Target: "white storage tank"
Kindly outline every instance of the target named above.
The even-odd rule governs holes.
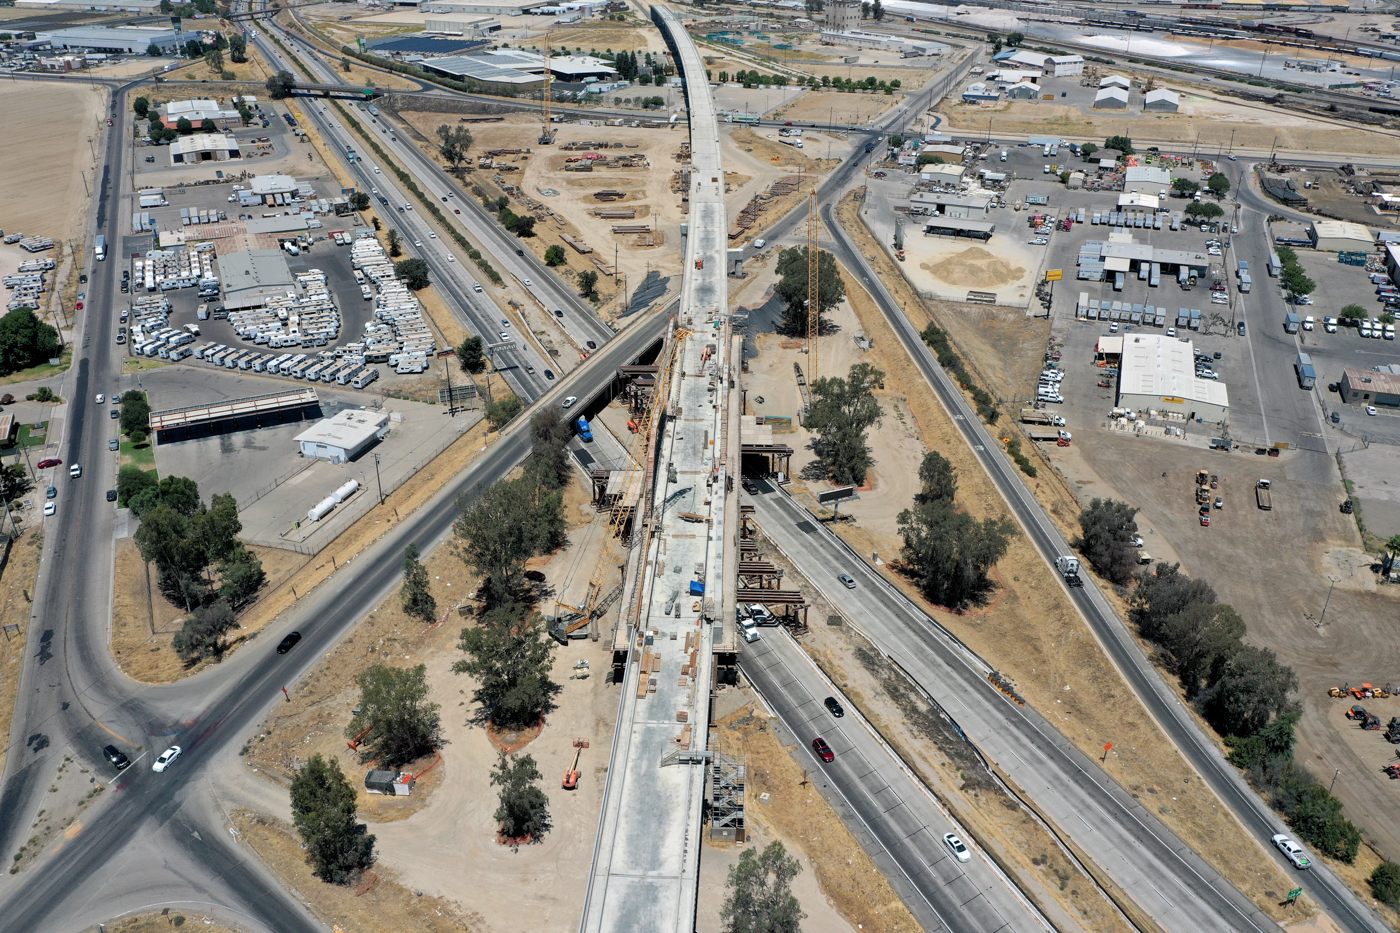
[[[339,502],[333,494],[324,499],[309,510],[307,517],[310,522],[317,522],[332,510]]]
[[[343,502],[351,496],[359,487],[359,482],[353,479],[348,481],[336,490],[330,497],[337,503]]]

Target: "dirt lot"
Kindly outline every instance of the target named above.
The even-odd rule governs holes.
[[[182,910],[162,914],[150,913],[115,921],[109,921],[103,925],[108,933],[167,933],[171,930],[176,917],[180,918],[182,926],[186,922],[197,924],[202,933],[240,933],[235,928],[226,926],[213,917],[199,912]],[[83,933],[97,933],[96,928],[89,928]]]
[[[102,143],[93,129],[108,106],[108,92],[75,78],[66,82],[10,81],[0,86],[0,109],[14,126],[37,126],[49,122],[53,114],[60,113],[69,126],[82,128],[66,134],[12,133],[0,140],[0,200],[5,206],[2,225],[6,233],[21,232],[64,240],[80,236],[86,223],[88,200],[81,172],[86,172],[89,186],[93,181],[93,150],[85,139],[93,134],[95,147]]]
[[[12,543],[8,561],[0,578],[0,626],[19,625],[18,630],[9,632],[9,637],[0,641],[0,730],[1,735],[9,736],[29,628],[32,602],[43,545],[43,532],[36,528],[24,533]],[[7,742],[0,750],[0,771],[9,747]]]
[[[776,109],[768,118],[787,120],[799,123],[818,122],[831,125],[858,124],[869,122],[900,102],[901,98],[893,95],[836,92],[832,91],[809,91],[796,98],[792,104]]]
[[[1386,154],[1395,151],[1395,138],[1344,123],[1312,119],[1292,113],[1183,94],[1180,113],[1172,114],[1114,111],[1096,111],[1091,108],[1032,101],[1008,101],[986,105],[956,103],[945,109],[944,133],[985,133],[987,118],[992,117],[994,132],[1037,135],[1052,133],[1071,139],[1101,139],[1113,134],[1127,133],[1138,147],[1144,144],[1196,146],[1205,151],[1232,144],[1235,149],[1270,150],[1277,140],[1278,151],[1369,154]]]
[[[1156,808],[1161,818],[1264,909],[1277,912],[1278,895],[1289,888],[1289,879],[1266,858],[1241,860],[1239,854],[1254,844],[1164,739],[1115,672],[1084,623],[1065,598],[1057,580],[1024,537],[1015,537],[996,575],[998,590],[988,607],[956,614],[934,607],[924,607],[987,660],[1020,683],[1029,702],[1051,715],[1072,742],[1098,756],[1107,735],[1116,745],[1108,771],[1133,793],[1158,794],[1170,787],[1175,799]],[[887,372],[886,390],[908,398],[909,414],[926,448],[944,452],[958,470],[960,505],[976,518],[1006,515],[1005,504],[870,301],[857,293],[852,302],[864,334],[875,342],[869,358]],[[859,223],[843,220],[905,308],[916,308],[920,304]],[[874,528],[862,521],[842,532],[859,552],[891,554],[893,528]],[[1069,522],[1077,512],[1077,503],[1055,482],[1041,482],[1052,513]],[[885,572],[912,597],[920,598],[886,567]],[[886,460],[891,453],[876,447],[876,461]],[[980,331],[972,339],[987,340]],[[980,352],[994,354],[990,345]]]

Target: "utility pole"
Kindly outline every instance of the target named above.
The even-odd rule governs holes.
[[[380,455],[375,452],[374,457],[379,500],[381,507],[384,502],[384,495],[382,489],[382,484],[379,467],[380,461]]]

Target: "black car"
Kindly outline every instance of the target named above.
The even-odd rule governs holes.
[[[103,755],[108,761],[120,771],[129,766],[130,762],[127,756],[119,750],[114,745],[108,745],[103,748]]]
[[[288,634],[279,644],[276,650],[278,654],[286,654],[300,641],[302,637],[300,632],[295,631]]]
[[[844,715],[844,710],[840,703],[833,697],[826,697],[824,704],[830,713],[837,718],[842,718]]]
[[[1246,330],[1245,322],[1241,321],[1237,325],[1237,331],[1239,336],[1241,337],[1245,336]]]
[[[596,343],[592,340],[586,341],[586,346],[591,350],[596,350],[597,348]]]
[[[552,380],[556,377],[550,369],[543,370],[543,374],[547,380]]]
[[[759,495],[759,489],[756,483],[751,479],[746,477],[741,480],[741,485],[744,491],[752,495]]]
[[[117,499],[117,491],[114,489],[109,489],[106,493],[106,501],[111,502],[115,502]]]

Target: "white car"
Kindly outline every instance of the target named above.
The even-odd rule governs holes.
[[[56,504],[51,501],[45,503],[43,513],[46,516],[53,516],[56,512]]]
[[[1293,300],[1296,305],[1302,305],[1309,306],[1313,304],[1313,300],[1307,296],[1295,296]]]
[[[96,394],[96,404],[103,404],[105,401],[105,394]]]
[[[455,264],[455,258],[452,254],[448,254],[447,260],[450,262],[454,262]]]
[[[1369,416],[1377,416],[1377,409],[1373,406],[1369,405],[1365,407],[1366,414]]]
[[[438,238],[436,233],[434,232],[430,232],[429,236],[433,239],[437,239]]]
[[[418,248],[422,248],[422,244],[421,241],[414,240],[414,246]]]
[[[1272,837],[1273,843],[1283,854],[1286,859],[1296,868],[1305,870],[1311,868],[1311,862],[1300,845],[1292,839],[1282,834],[1277,834]]]
[[[1176,329],[1173,327],[1168,327],[1165,332],[1167,337],[1176,337]]]
[[[523,279],[522,281],[524,286],[528,288],[532,287],[532,283],[530,279]]]
[[[1117,322],[1110,322],[1109,327],[1109,333],[1117,333],[1119,329],[1119,326]]]
[[[499,336],[502,341],[509,341],[513,339],[510,334],[503,331],[499,332]]]
[[[571,408],[577,401],[577,397],[570,396],[564,400],[561,407],[565,409]]]
[[[181,754],[183,749],[179,746],[171,746],[160,755],[155,761],[152,766],[152,770],[156,772],[164,772]]]
[[[967,863],[970,859],[970,853],[967,847],[958,836],[952,833],[948,833],[942,837],[943,841],[955,858],[960,862]]]

